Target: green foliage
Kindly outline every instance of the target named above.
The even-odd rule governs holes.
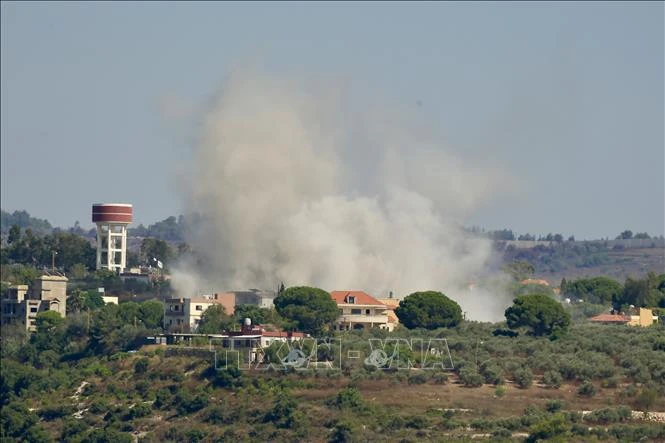
[[[205,334],[217,334],[230,329],[234,323],[232,317],[227,314],[224,306],[220,304],[216,304],[206,309],[202,316],[201,321],[198,327],[197,332]]]
[[[607,277],[595,277],[591,278],[584,278],[566,283],[565,292],[562,288],[562,295],[577,300],[583,300],[587,303],[592,303],[597,304],[608,305],[618,298],[623,292],[623,287],[619,282]]]
[[[2,210],[0,212],[0,221],[1,231],[3,234],[16,228],[23,229],[30,229],[35,232],[48,233],[53,229],[52,225],[45,219],[40,219],[32,217],[26,210],[17,210],[12,213]]]
[[[463,383],[465,387],[479,387],[483,385],[483,376],[478,373],[474,368],[469,367],[465,367],[460,370],[459,375],[459,380]]]
[[[291,287],[286,289],[274,299],[274,303],[278,313],[287,320],[294,322],[299,330],[315,335],[321,334],[339,315],[337,305],[328,292],[318,288],[308,287]]]
[[[665,286],[663,283],[665,280],[665,274],[657,275],[651,271],[645,278],[639,279],[627,278],[624,285],[623,293],[613,300],[615,308],[624,310],[628,305],[632,305],[636,307],[656,307],[658,306],[665,307]]]
[[[523,260],[516,260],[509,264],[504,267],[504,271],[512,277],[514,281],[521,281],[533,275],[535,271],[535,267],[527,261]]]
[[[558,389],[561,385],[563,381],[563,378],[559,372],[554,370],[549,370],[544,373],[542,381],[544,385],[550,388]]]
[[[591,397],[595,396],[596,395],[598,391],[594,384],[592,382],[588,381],[584,381],[580,386],[578,390],[578,395],[582,396]]]
[[[649,412],[656,401],[659,395],[654,389],[644,388],[638,395],[635,400],[635,404],[638,409],[645,412]]]
[[[161,261],[165,266],[170,263],[174,256],[174,252],[167,242],[163,240],[155,238],[145,238],[141,244],[140,253],[141,259],[144,263],[156,266],[156,260]]]
[[[561,304],[551,298],[538,294],[526,295],[515,298],[512,306],[506,309],[505,314],[508,326],[512,329],[523,327],[527,327],[531,329],[532,333],[537,336],[561,334],[568,329],[570,322],[570,315],[566,312]]]
[[[328,405],[343,410],[350,410],[360,412],[367,410],[367,406],[357,388],[353,387],[346,387],[339,391],[333,398],[328,401]]]
[[[462,311],[460,305],[440,292],[432,291],[412,293],[399,302],[399,307],[395,308],[395,313],[399,319],[401,324],[410,329],[417,328],[435,329],[443,327],[456,327],[462,320]]]
[[[135,374],[142,374],[146,373],[149,366],[149,359],[147,358],[141,358],[134,363],[134,370]]]
[[[2,414],[0,414],[1,436],[3,440],[6,438],[11,438],[20,439],[26,435],[28,431],[38,420],[37,415],[29,411],[27,407],[22,403],[18,402],[14,402],[2,407]]]
[[[259,325],[269,324],[280,325],[284,322],[275,309],[262,308],[256,305],[251,305],[245,304],[235,306],[233,318],[234,317],[236,323],[242,323],[246,317],[252,319],[252,324]]]
[[[523,389],[529,388],[531,386],[533,379],[533,375],[532,371],[528,368],[520,368],[513,372],[513,378],[517,386]]]

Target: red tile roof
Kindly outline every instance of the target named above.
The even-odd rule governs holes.
[[[304,338],[305,334],[301,332],[295,332],[291,333],[283,331],[263,331],[262,334],[263,337],[283,337]]]
[[[630,317],[622,315],[610,314],[601,314],[590,318],[590,321],[597,322],[603,322],[622,323],[626,323],[630,321]]]
[[[339,305],[340,304],[349,304],[349,296],[355,297],[354,304],[359,305],[371,305],[386,306],[380,302],[376,299],[368,294],[362,291],[332,291],[330,294],[335,302]]]

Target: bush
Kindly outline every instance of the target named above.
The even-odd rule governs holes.
[[[589,397],[593,397],[597,393],[597,389],[593,383],[589,381],[584,381],[578,390],[578,395],[583,396]]]
[[[521,388],[527,388],[531,386],[533,379],[533,375],[532,371],[528,368],[520,368],[513,373],[513,378],[516,384]]]
[[[644,388],[639,394],[635,400],[635,406],[641,411],[648,412],[654,404],[659,397],[657,392],[653,390]]]
[[[548,400],[545,405],[545,407],[546,411],[552,413],[557,412],[562,409],[563,405],[562,401],[560,400],[554,399],[552,400]]]
[[[362,411],[366,409],[366,406],[357,388],[353,387],[348,387],[341,390],[331,399],[327,402],[329,406],[332,406],[342,410],[347,409],[358,411]]]
[[[561,386],[563,379],[561,375],[558,371],[546,371],[543,376],[542,382],[546,387],[551,388],[557,389]]]
[[[424,384],[426,383],[428,379],[427,374],[423,372],[420,372],[409,376],[407,380],[409,385],[416,384]]]
[[[149,359],[147,358],[142,358],[138,360],[137,360],[134,365],[134,370],[135,374],[142,374],[146,373],[149,365]]]
[[[468,367],[464,367],[466,368],[461,369],[459,375],[460,380],[464,385],[466,387],[479,387],[483,385],[483,378],[475,369]]]
[[[500,398],[504,396],[506,392],[506,388],[503,386],[497,386],[495,390],[495,396],[499,398]]]

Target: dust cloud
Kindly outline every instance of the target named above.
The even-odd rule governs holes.
[[[287,286],[310,285],[329,290],[360,289],[382,299],[392,291],[398,299],[418,290],[440,290],[458,301],[472,320],[499,320],[509,301],[499,293],[468,289],[470,283],[482,276],[492,252],[489,241],[467,235],[462,228],[465,215],[484,202],[502,182],[502,172],[487,168],[464,166],[428,128],[422,128],[408,112],[354,95],[352,88],[332,82],[317,85],[244,70],[231,73],[202,116],[194,150],[183,181],[184,207],[187,213],[200,213],[201,219],[187,240],[202,258],[196,263],[181,263],[173,274],[174,285],[184,297],[210,288],[219,291],[253,288],[276,289],[281,281]]]

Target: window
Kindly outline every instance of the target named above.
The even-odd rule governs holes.
[[[30,312],[32,313],[36,313],[38,310],[39,309],[35,306],[31,307],[30,308]]]
[[[181,319],[177,319],[177,323],[178,325],[182,323],[182,320]]]
[[[352,309],[351,312],[352,315],[360,315],[361,313],[361,309]]]
[[[366,309],[365,313],[366,315],[370,315],[370,309]]]
[[[348,303],[351,304],[355,304],[355,296],[348,296],[347,299]]]
[[[177,305],[172,305],[171,307],[171,311],[179,311],[179,306]]]
[[[202,305],[196,305],[195,309],[198,311],[202,311],[203,309],[202,310]]]

